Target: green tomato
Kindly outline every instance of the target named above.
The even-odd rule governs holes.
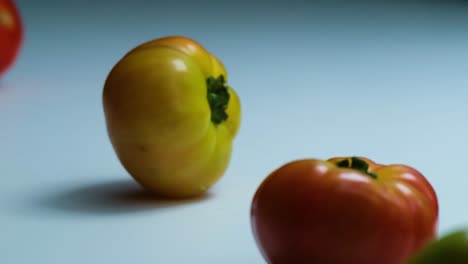
[[[457,230],[449,233],[438,239],[431,242],[414,256],[409,260],[408,264],[468,264],[468,230]]]

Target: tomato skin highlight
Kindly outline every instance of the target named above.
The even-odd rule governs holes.
[[[192,39],[181,36],[169,36],[141,44],[129,52],[114,66],[106,80],[103,93],[103,101],[107,130],[114,149],[121,163],[133,178],[148,190],[163,196],[181,198],[200,195],[205,192],[223,176],[230,162],[233,141],[239,129],[241,113],[240,101],[235,91],[228,86],[226,70],[219,60]]]
[[[403,165],[394,165],[384,166],[362,157],[356,158],[368,165],[366,173],[353,168],[338,167],[337,163],[352,159],[347,156],[325,160],[308,159],[291,161],[272,172],[260,185],[253,198],[251,208],[251,222],[253,234],[261,253],[268,262],[276,264],[293,263],[376,264],[374,263],[390,264],[401,263],[436,235],[438,218],[438,203],[436,194],[429,182],[416,169]]]
[[[20,14],[13,0],[0,0],[0,76],[4,75],[13,65],[17,58],[22,44],[23,38],[23,26]]]

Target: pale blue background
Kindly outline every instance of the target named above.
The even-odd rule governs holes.
[[[0,82],[0,263],[115,263],[264,263],[256,247],[250,230],[249,213],[251,199],[257,187],[267,174],[286,162],[299,158],[324,158],[343,155],[363,155],[383,163],[405,163],[421,170],[433,184],[440,200],[440,232],[467,225],[466,202],[468,198],[467,150],[468,120],[468,4],[463,1],[424,1],[388,4],[361,1],[346,5],[339,1],[307,3],[299,2],[254,4],[209,2],[195,4],[130,1],[38,1],[18,1],[26,26],[25,46],[15,67]],[[171,34],[191,36],[219,57],[228,69],[231,86],[237,90],[243,105],[243,120],[229,169],[207,198],[189,203],[158,201],[144,195],[119,164],[107,137],[101,103],[102,86],[109,70],[126,51],[144,41]]]

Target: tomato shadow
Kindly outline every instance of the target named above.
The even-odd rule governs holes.
[[[8,82],[7,80],[3,79],[2,80],[2,76],[0,76],[0,96],[5,97],[3,96],[7,96],[12,93],[17,85],[16,83]],[[0,99],[2,99],[1,97]]]
[[[53,193],[41,199],[39,205],[40,209],[49,209],[57,211],[80,214],[110,215],[132,213],[147,211],[156,211],[169,208],[185,206],[201,202],[210,199],[212,195],[208,192],[198,197],[183,199],[171,199],[158,196],[147,191],[142,188],[135,182],[131,180],[120,180],[100,183],[93,183],[70,188]]]
[[[9,86],[7,84],[1,77],[0,75],[0,92],[4,91],[8,89],[7,87]]]

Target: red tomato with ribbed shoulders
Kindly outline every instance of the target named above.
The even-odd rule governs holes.
[[[324,263],[343,264],[403,264],[408,257],[413,254],[435,237],[438,220],[438,201],[434,189],[425,177],[415,169],[405,165],[380,165],[366,158],[356,157],[341,157],[325,160],[308,159],[292,161],[272,172],[259,187],[252,201],[251,220],[254,236],[262,254],[269,263],[276,264]]]
[[[16,6],[15,2],[11,0],[0,0],[0,75],[3,75],[14,63],[18,55],[23,38],[23,27],[20,15]]]

